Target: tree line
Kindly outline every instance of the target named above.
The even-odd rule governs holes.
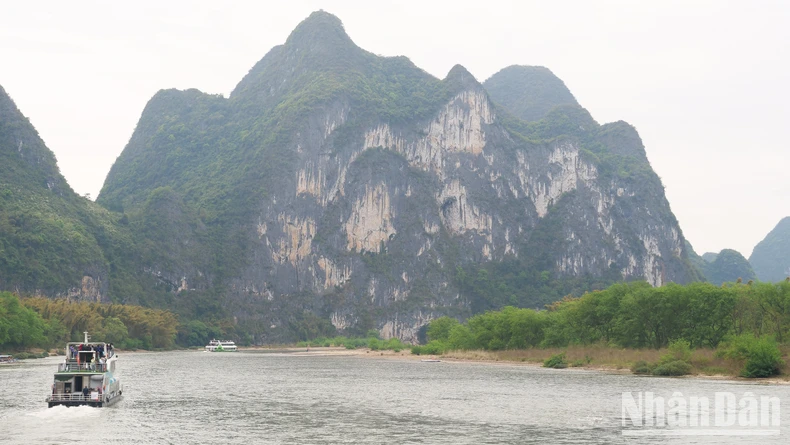
[[[719,286],[699,282],[686,285],[670,284],[655,288],[644,282],[617,283],[601,291],[588,292],[577,298],[567,297],[550,305],[544,310],[521,309],[509,307],[476,315],[463,324],[452,318],[444,317],[434,320],[426,331],[433,350],[455,349],[460,350],[478,349],[489,350],[517,349],[536,347],[564,347],[570,345],[586,345],[603,342],[615,346],[629,348],[663,348],[675,341],[682,340],[694,348],[716,348],[723,342],[735,336],[770,337],[780,344],[790,342],[790,280],[777,283],[729,283]]]
[[[66,341],[82,341],[84,331],[88,331],[94,340],[109,342],[123,349],[167,349],[175,346],[178,332],[178,318],[169,311],[153,309],[130,305],[80,302],[72,302],[65,299],[48,299],[39,297],[21,298],[9,292],[0,292],[0,350],[22,350],[32,348],[52,348],[61,347]]]

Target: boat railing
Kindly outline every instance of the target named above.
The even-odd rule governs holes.
[[[64,402],[95,401],[99,401],[102,399],[102,395],[97,393],[92,393],[86,396],[80,393],[55,393],[48,397],[49,401],[58,402]]]
[[[97,363],[93,364],[89,363],[83,363],[68,362],[59,364],[58,368],[58,372],[107,372],[107,363]]]

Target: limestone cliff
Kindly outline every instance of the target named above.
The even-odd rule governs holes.
[[[469,316],[473,311],[509,304],[538,307],[567,290],[557,283],[574,283],[567,291],[585,290],[613,280],[644,279],[654,285],[693,280],[684,239],[635,129],[624,122],[600,125],[569,96],[550,107],[542,106],[531,123],[503,104],[495,105],[485,88],[459,65],[440,81],[402,57],[382,59],[351,43],[337,17],[318,11],[300,24],[288,39],[258,62],[227,99],[191,91],[160,91],[148,105],[133,136],[109,174],[98,201],[140,219],[152,197],[166,187],[169,202],[178,209],[173,218],[139,236],[159,238],[167,249],[152,248],[141,269],[176,288],[168,290],[184,301],[211,294],[255,340],[293,339],[295,326],[307,312],[331,321],[336,328],[352,332],[375,328],[385,336],[414,341],[421,327],[439,315]]]

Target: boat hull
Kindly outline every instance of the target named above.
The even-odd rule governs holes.
[[[49,409],[56,406],[74,407],[81,406],[97,407],[98,408],[111,406],[119,401],[123,397],[120,394],[116,396],[98,400],[54,400],[48,399],[47,401]]]

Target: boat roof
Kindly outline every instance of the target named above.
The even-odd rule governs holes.
[[[12,357],[12,355],[0,355],[0,358],[8,358]]]

